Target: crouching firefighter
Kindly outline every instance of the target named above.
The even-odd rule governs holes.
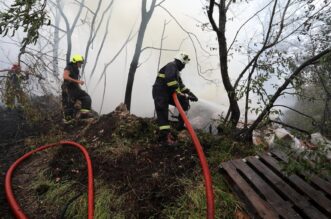
[[[169,104],[175,105],[172,97],[172,93],[176,92],[180,103],[184,111],[187,111],[189,108],[189,100],[194,101],[198,101],[198,99],[189,89],[185,87],[180,76],[180,72],[190,60],[189,56],[181,51],[176,57],[174,61],[169,63],[160,69],[153,87],[152,95],[154,100],[155,108],[157,116],[157,121],[159,126],[160,136],[159,135],[162,144],[167,145],[175,145],[176,142],[173,136],[170,132],[171,128],[169,124],[168,117]],[[184,123],[183,119],[179,116],[178,120],[178,125],[177,129],[180,130],[184,129]]]
[[[64,117],[64,123],[70,123],[74,118],[87,117],[91,117],[91,99],[89,95],[85,91],[81,89],[80,85],[84,85],[84,81],[80,80],[80,74],[79,70],[84,63],[84,58],[80,55],[73,55],[70,62],[64,70],[63,77],[64,81],[62,85],[62,102]]]
[[[0,70],[0,72],[8,72],[7,79],[5,85],[4,100],[5,104],[8,109],[12,109],[16,108],[16,105],[15,100],[25,108],[31,108],[29,102],[27,94],[24,92],[22,86],[23,82],[28,80],[29,74],[27,71],[22,70],[20,65],[18,64],[13,64],[11,68],[12,69],[6,69]]]

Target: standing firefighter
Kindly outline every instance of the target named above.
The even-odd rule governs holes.
[[[168,114],[169,104],[175,105],[172,97],[172,93],[176,92],[183,109],[186,111],[189,109],[189,100],[194,101],[198,101],[198,99],[189,89],[185,87],[180,76],[180,72],[190,60],[189,56],[181,51],[176,57],[174,61],[169,63],[162,68],[161,69],[158,74],[155,82],[153,86],[153,91],[152,91],[157,117],[160,133],[160,139],[164,145],[175,145],[176,142],[170,131],[170,127],[168,119]],[[179,115],[178,128],[179,130],[184,129],[184,123],[181,117]]]
[[[21,84],[23,81],[28,79],[28,73],[21,70],[21,68],[19,64],[13,64],[11,68],[12,69],[5,69],[0,71],[0,72],[4,72],[6,71],[8,72],[7,79],[5,85],[4,101],[7,108],[10,109],[14,109],[16,104],[15,105],[15,100],[23,106],[26,106],[28,99],[22,88]]]
[[[84,64],[84,60],[83,56],[79,55],[73,55],[70,62],[64,70],[63,77],[64,81],[62,85],[62,102],[64,114],[64,123],[68,123],[74,119],[74,117],[78,117],[86,115],[89,116],[91,109],[91,99],[89,95],[85,91],[81,89],[80,85],[84,85],[84,81],[80,80],[79,69]]]

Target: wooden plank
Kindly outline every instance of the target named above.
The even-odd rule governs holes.
[[[286,154],[283,152],[279,150],[273,149],[271,152],[272,154],[285,162],[288,162],[288,158]]]
[[[292,204],[282,199],[264,180],[246,164],[242,161],[240,160],[233,160],[232,162],[234,166],[242,172],[258,190],[265,198],[266,200],[277,212],[280,215],[284,218],[294,219],[295,218],[301,218],[299,214],[292,209]]]
[[[301,193],[306,195],[324,210],[328,217],[331,217],[331,202],[322,192],[315,189],[302,179],[298,176],[294,174],[293,174],[288,177],[289,182],[290,181]],[[279,166],[277,161],[273,158],[271,156],[265,155],[261,155],[261,159],[262,159],[275,169],[281,173],[284,174]]]
[[[311,218],[327,219],[328,217],[321,213],[318,209],[311,205],[307,199],[303,196],[298,193],[285,182],[276,174],[258,159],[259,158],[254,157],[250,157],[246,160],[252,165],[262,174],[269,180],[269,183],[271,183],[277,188],[278,192],[283,194],[283,196],[286,196],[292,203],[294,205],[301,209],[304,214]]]
[[[325,180],[321,178],[316,175],[312,175],[311,179],[310,177],[310,181],[311,181],[316,185],[323,191],[327,193],[329,195],[331,195],[331,182],[330,182],[325,179]],[[283,152],[278,150],[274,150],[273,152],[272,150],[272,154],[276,156],[285,162],[289,162],[288,161],[287,155]],[[304,172],[302,173],[308,175],[308,173]],[[326,177],[328,177],[327,175]]]
[[[226,173],[236,185],[240,190],[241,192],[254,208],[259,216],[262,218],[269,219],[279,219],[278,215],[272,207],[261,198],[259,196],[240,175],[237,171],[236,169],[230,161],[227,162],[223,163],[222,162],[222,167],[225,171]]]
[[[325,180],[321,178],[316,175],[313,175],[310,180],[317,186],[326,193],[331,196],[331,182]]]

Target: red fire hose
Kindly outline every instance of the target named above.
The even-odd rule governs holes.
[[[207,218],[210,219],[214,219],[214,198],[212,185],[212,181],[210,173],[206,159],[201,145],[194,130],[193,130],[192,126],[188,120],[184,111],[179,101],[176,93],[173,93],[173,98],[176,106],[188,130],[190,134],[194,144],[199,158],[203,173],[205,182],[206,193],[207,205]]]
[[[28,219],[28,218],[20,207],[15,198],[13,192],[11,184],[11,180],[13,173],[15,169],[21,162],[35,153],[46,149],[60,145],[68,145],[73,146],[79,148],[84,155],[87,163],[88,173],[88,219],[93,219],[94,211],[94,196],[93,175],[92,162],[86,149],[81,145],[77,143],[69,141],[62,141],[58,143],[45,145],[27,153],[13,163],[9,169],[6,174],[5,181],[5,190],[7,199],[10,206],[16,218],[21,219]]]

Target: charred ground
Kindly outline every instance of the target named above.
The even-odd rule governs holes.
[[[62,128],[63,132],[56,131],[56,136],[65,139],[74,139],[87,147],[93,162],[94,173],[96,181],[111,190],[114,196],[122,197],[122,204],[112,211],[121,212],[125,218],[141,218],[158,217],[165,205],[175,201],[183,193],[184,189],[177,180],[185,176],[190,177],[196,164],[193,148],[183,144],[177,147],[169,148],[159,145],[155,136],[156,126],[152,119],[142,119],[124,112],[116,112],[103,116],[93,124],[76,124],[70,127],[56,127],[41,138],[44,140],[55,137],[53,131]],[[50,207],[47,204],[47,193],[54,189],[49,182],[70,184],[68,189],[69,197],[85,193],[87,181],[87,174],[85,161],[78,150],[65,145],[58,148],[34,156],[19,168],[13,182],[15,189],[15,193],[22,207],[31,218],[59,218],[63,212],[63,209],[67,203],[63,202],[63,206],[55,204]],[[7,154],[6,159],[1,161],[7,165],[1,167],[2,171],[8,168],[10,163],[14,162],[21,155],[32,147],[36,146],[39,139],[30,137],[26,146],[27,140],[5,145],[10,148],[2,148],[2,154]],[[1,212],[5,212],[4,218],[11,218],[2,198],[2,208]],[[20,136],[21,140],[30,135],[25,133]],[[62,195],[67,198],[67,194],[58,194],[60,200]],[[12,155],[11,151],[17,151]],[[97,184],[95,190],[99,190]]]
[[[41,123],[33,128],[34,134],[21,135],[20,141],[2,144],[0,153],[5,155],[1,161],[2,183],[4,178],[4,174],[12,162],[24,153],[38,146],[63,140],[73,140],[85,146],[92,159],[95,178],[95,218],[186,218],[191,217],[196,218],[205,217],[205,207],[203,181],[196,152],[186,132],[175,133],[178,137],[179,145],[171,148],[158,144],[157,133],[157,126],[154,119],[137,117],[125,111],[120,110],[102,116],[97,120],[66,126],[60,125],[59,116],[52,116],[52,122],[48,122],[47,131],[40,131],[45,129],[45,124]],[[13,185],[19,203],[30,218],[86,218],[87,200],[86,190],[87,180],[87,173],[85,161],[82,154],[76,149],[64,145],[35,155],[26,161],[15,173]],[[216,176],[215,193],[217,203],[222,192],[222,198],[227,197],[229,204],[225,203],[226,210],[217,210],[218,218],[228,217],[239,207],[239,203],[234,199],[232,195],[219,187],[224,185]],[[199,137],[205,147],[207,155],[219,150],[221,139],[201,133]],[[12,218],[5,199],[1,198],[0,203],[0,217],[5,218]],[[217,156],[211,159],[210,167],[212,172],[217,173],[219,159],[227,159],[221,156]],[[233,152],[233,156],[241,154],[241,147],[232,143],[227,145]],[[2,189],[0,197],[5,197]]]

